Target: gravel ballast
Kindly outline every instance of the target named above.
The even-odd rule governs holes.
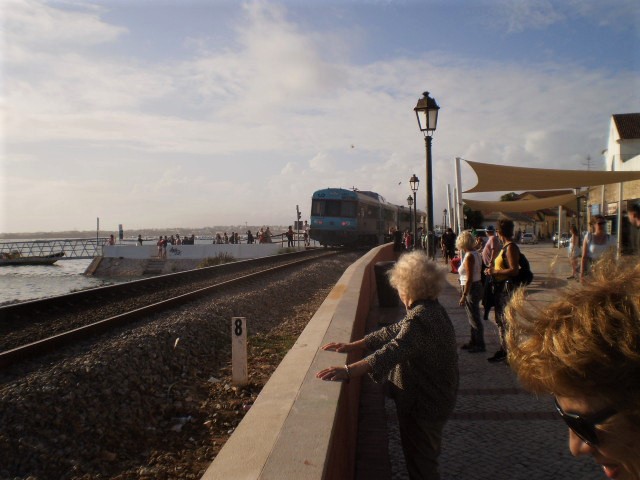
[[[52,356],[32,365],[0,373],[0,477],[30,479],[198,479],[255,400],[261,389],[343,272],[359,255],[350,253],[312,263],[279,274],[267,284],[249,287],[198,301],[77,347],[61,359]],[[241,388],[232,387],[230,379],[230,323],[233,316],[246,316],[249,335],[249,384]]]

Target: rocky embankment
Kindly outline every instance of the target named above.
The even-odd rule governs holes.
[[[32,364],[0,373],[0,478],[47,479],[198,479],[251,406],[264,385],[343,272],[358,256],[352,253],[307,264],[295,270],[284,272],[267,284],[241,288],[220,296],[213,296],[156,316],[79,346],[62,358],[51,356]],[[230,321],[233,316],[247,317],[249,337],[249,384],[241,388],[233,387],[230,377]]]

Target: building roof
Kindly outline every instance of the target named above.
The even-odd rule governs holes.
[[[640,113],[628,113],[626,114],[614,114],[613,117],[617,130],[621,139],[640,139]]]

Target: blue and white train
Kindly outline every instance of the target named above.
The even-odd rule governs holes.
[[[389,233],[392,228],[397,227],[402,231],[411,230],[411,220],[408,206],[400,206],[389,203],[380,195],[374,192],[367,191],[349,190],[338,188],[328,188],[313,192],[310,222],[310,237],[324,246],[349,246],[354,247],[379,245],[389,240]],[[418,209],[417,226],[423,225],[426,214]]]

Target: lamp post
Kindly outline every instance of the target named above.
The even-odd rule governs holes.
[[[417,208],[416,193],[418,189],[419,185],[419,179],[414,173],[409,181],[411,190],[412,190],[413,194],[414,216],[414,220],[412,225],[413,229],[413,245],[415,249],[417,242],[416,238],[417,236]]]
[[[414,205],[414,199],[410,196],[408,196],[407,199],[407,203],[409,207],[409,215],[410,225],[409,230],[411,233],[413,223],[412,220],[412,205]],[[414,214],[415,216],[415,211]]]
[[[434,258],[435,254],[434,229],[433,200],[432,153],[431,155],[432,137],[436,129],[438,116],[439,107],[433,98],[429,96],[429,92],[423,92],[423,98],[419,99],[417,104],[414,110],[416,114],[420,130],[423,134],[425,139],[426,155],[426,173],[427,177],[426,184],[426,191],[427,199],[426,203],[427,209],[427,253],[430,258]]]
[[[447,211],[446,207],[443,211],[443,227],[442,229],[443,233],[446,229],[447,227]]]

